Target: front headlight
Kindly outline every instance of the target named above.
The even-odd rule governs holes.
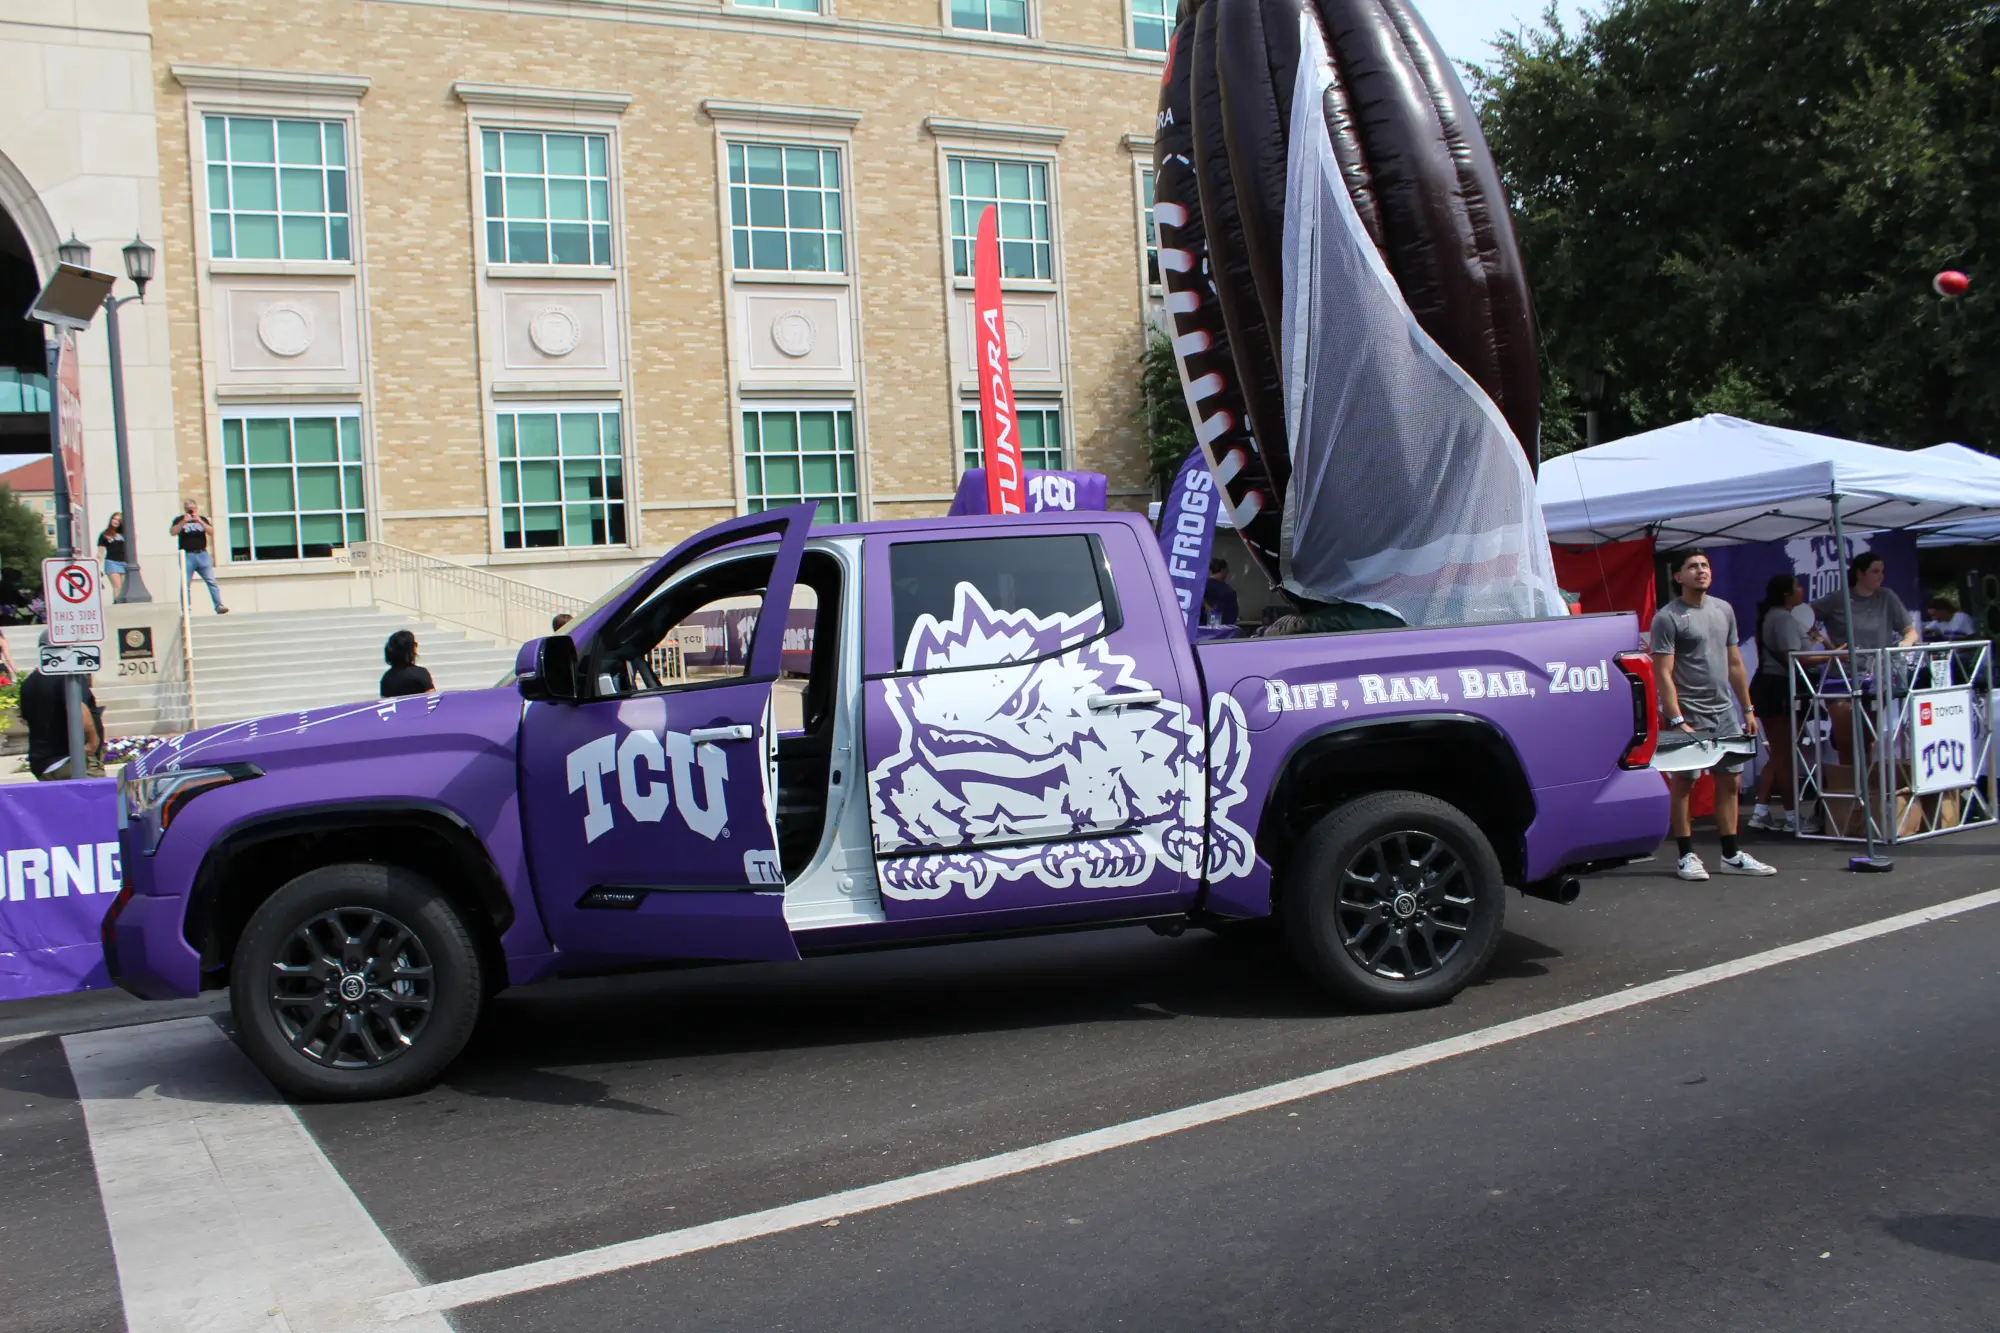
[[[152,845],[145,849],[149,854],[179,811],[197,795],[237,781],[263,776],[262,770],[251,764],[234,763],[224,765],[171,770],[136,777],[128,770],[120,781],[119,822],[121,828],[131,825],[151,825],[153,829]]]

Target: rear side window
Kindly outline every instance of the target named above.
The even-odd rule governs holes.
[[[988,661],[1026,661],[1068,650],[1084,640],[1117,630],[1122,622],[1099,539],[1087,533],[893,544],[889,552],[897,665],[903,672],[938,668],[932,652],[945,635],[960,643],[969,636],[988,641],[1006,638],[1008,644],[973,654]]]

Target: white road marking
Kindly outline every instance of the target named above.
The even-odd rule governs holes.
[[[374,1306],[383,1320],[403,1319],[500,1299],[893,1206],[1118,1149],[1443,1061],[2000,903],[2000,889],[1925,908],[1405,1050],[1179,1109],[998,1155],[762,1211],[384,1296]]]
[[[369,1302],[420,1284],[277,1092],[209,1018],[189,1018],[123,1029],[65,1036],[64,1046],[81,1100],[130,1333],[353,1333],[381,1326]],[[429,1313],[415,1325],[431,1333],[450,1333],[444,1315]]]

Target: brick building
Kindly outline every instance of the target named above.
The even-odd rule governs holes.
[[[986,204],[1000,207],[1013,372],[1031,464],[1107,472],[1116,504],[1145,503],[1135,368],[1154,301],[1146,210],[1151,127],[1172,0],[579,0],[533,7],[492,0],[297,0],[278,11],[252,0],[151,0],[150,12],[178,479],[228,528],[219,556],[233,606],[298,605],[328,573],[330,553],[363,536],[454,558],[566,591],[594,593],[639,556],[733,513],[810,498],[840,516],[890,518],[940,512],[963,469],[973,402],[968,240]]]

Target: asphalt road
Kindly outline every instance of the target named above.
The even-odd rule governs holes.
[[[1958,1329],[2000,1329],[2000,905],[1287,1105],[889,1209],[453,1310],[460,1330],[913,1328]],[[1980,833],[1902,849],[1893,876],[1844,874],[1845,848],[1766,845],[1780,877],[1682,885],[1661,862],[1598,878],[1571,909],[1515,899],[1500,956],[1487,981],[1438,1011],[1381,1017],[1337,1013],[1293,977],[1277,952],[1193,934],[1171,941],[1137,930],[544,986],[500,1000],[467,1055],[437,1089],[399,1102],[300,1109],[312,1141],[421,1281],[444,1282],[911,1175],[1394,1052],[1994,888],[2000,836]],[[0,1045],[0,1329],[95,1330],[120,1326],[119,1279],[71,1073],[57,1039],[30,1037]],[[62,1005],[0,1019],[4,1035],[62,1023]],[[87,1021],[116,1021],[118,1002],[97,1000]]]

